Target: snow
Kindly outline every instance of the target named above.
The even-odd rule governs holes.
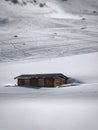
[[[75,2],[71,1],[62,2],[58,1],[44,1],[47,5],[47,7],[40,8],[38,5],[36,5],[29,3],[28,4],[23,6],[21,5],[15,5],[5,1],[1,0],[0,5],[0,58],[0,62],[8,62],[17,60],[30,59],[34,60],[60,57],[63,57],[71,55],[82,54],[86,53],[97,52],[98,50],[98,22],[97,7],[96,9],[97,2],[93,5],[92,6],[92,2],[84,1],[77,1],[75,0]],[[74,13],[65,10],[66,5]],[[77,11],[77,13],[74,12],[74,7]],[[81,5],[81,10],[75,7],[79,7],[80,7]],[[88,9],[89,15],[85,10],[87,9]],[[92,14],[92,10],[97,12]],[[85,11],[85,13],[86,14],[82,13]],[[40,0],[39,3],[41,2]]]
[[[98,62],[98,53],[96,52],[97,53],[92,53],[88,54],[73,56],[48,60],[39,61],[35,62],[29,61],[28,62],[24,60],[24,62],[2,63],[0,66],[0,71],[3,75],[0,75],[0,81],[2,84],[0,88],[0,120],[1,124],[0,125],[0,129],[7,130],[25,130],[29,129],[30,130],[34,129],[39,130],[51,129],[52,130],[57,129],[57,130],[61,129],[64,130],[66,129],[71,130],[75,129],[76,130],[83,130],[81,129],[90,130],[97,130],[98,126],[97,122],[98,118],[97,114],[98,112],[98,102],[97,104],[98,96],[98,68],[97,70]],[[79,80],[83,82],[83,84],[79,84],[76,86],[72,86],[56,88],[43,88],[39,89],[33,88],[19,87],[11,85],[12,84],[14,84],[13,78],[18,75],[25,73],[44,73],[48,71],[49,72],[61,72],[72,78]],[[8,82],[10,86],[5,86]]]
[[[0,3],[0,130],[55,130],[98,130],[98,124],[97,122],[98,118],[98,68],[98,6],[98,0],[69,0],[65,1],[61,0],[37,0],[37,4],[31,3],[34,0],[19,0],[19,4],[14,4],[9,1],[1,0]],[[37,73],[62,73],[71,78],[68,85],[63,85],[58,88],[42,88],[38,89],[34,88],[20,87],[16,86],[16,80],[13,78],[22,74],[34,74]],[[45,2],[46,6],[42,8],[39,7],[39,4]],[[25,1],[27,5],[23,5],[23,1]]]
[[[7,130],[25,130],[29,129],[30,130],[34,129],[39,130],[51,129],[52,130],[56,129],[59,130],[59,129],[66,130],[64,129],[73,130],[73,129],[80,130],[84,129],[91,130],[97,130],[98,126],[97,119],[98,121],[97,111],[98,113],[98,106],[97,102],[98,98],[98,84],[96,85],[82,85],[77,87],[67,88],[43,89],[45,88],[39,89],[41,90],[22,88],[7,88],[7,90],[5,93],[1,93],[0,104],[0,129]]]
[[[2,125],[0,128],[5,130],[18,129],[25,130],[29,129],[30,130],[34,129],[39,130],[47,129],[47,130],[51,129],[52,130],[57,129],[57,130],[61,129],[64,130],[65,128],[69,130],[69,129],[72,130],[74,129],[79,130],[85,129],[93,130],[91,129],[97,130],[97,120],[98,118],[96,114],[98,107],[98,106],[94,104],[95,105],[88,104],[84,105],[72,103],[72,104],[67,103],[67,104],[60,105],[56,104],[42,104],[40,103],[36,105],[32,104],[32,100],[31,102],[15,102],[13,106],[12,105],[11,103],[8,104],[7,109],[9,112],[6,111],[6,106],[3,106],[4,107],[3,110],[5,113],[2,118]],[[2,111],[2,107],[0,108]],[[1,115],[2,117],[2,112]],[[10,120],[9,118],[10,116]]]

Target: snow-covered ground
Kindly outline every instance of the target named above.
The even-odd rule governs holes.
[[[19,3],[13,4],[12,0],[4,1],[6,0],[1,0],[0,3],[0,130],[55,130],[97,130],[98,128],[98,85],[98,1],[96,0],[40,0],[18,0]],[[62,73],[71,78],[75,81],[79,81],[80,84],[75,83],[67,85],[67,87],[53,88],[46,88],[36,89],[32,88],[20,87],[15,86],[16,82],[13,78],[21,74],[34,74],[36,73]],[[41,6],[44,4],[43,8]]]
[[[0,91],[0,129],[3,130],[29,130],[27,129],[32,130],[32,129],[37,130],[53,130],[55,129],[60,130],[60,129],[64,130],[66,129],[71,130],[75,129],[76,130],[83,130],[81,129],[88,130],[97,130],[98,126],[98,122],[97,124],[98,118],[98,83],[96,84],[91,84],[76,86],[65,88],[56,88],[52,89],[46,88],[48,89],[42,88],[43,89],[14,88],[8,88],[1,90]]]
[[[0,66],[0,71],[2,75],[0,75],[0,83],[2,84],[0,87],[0,124],[0,129],[5,130],[28,130],[26,129],[33,130],[31,129],[40,130],[44,130],[48,129],[55,130],[53,129],[61,130],[59,129],[66,130],[64,129],[71,130],[83,130],[81,129],[88,130],[97,130],[98,128],[98,122],[97,124],[98,116],[98,102],[97,104],[98,98],[98,68],[97,70],[98,62],[98,53],[96,52],[97,53],[92,53],[81,55],[67,57],[63,58],[59,58],[48,60],[38,61],[36,62],[28,61],[28,63],[24,62],[2,63]],[[19,87],[12,85],[16,83],[15,82],[12,78],[16,76],[25,73],[45,73],[48,72],[61,72],[66,75],[75,79],[82,82],[82,84],[77,84],[72,86],[68,85],[67,87],[53,88],[43,88],[39,89]]]
[[[39,7],[39,4],[35,4],[29,3],[27,5],[23,5],[13,4],[8,1],[1,0],[0,5],[0,62],[4,62],[27,59],[31,59],[34,60],[51,58],[68,56],[68,55],[85,54],[83,53],[97,52],[98,50],[98,8],[95,7],[98,6],[98,0],[97,2],[92,4],[92,0],[86,1],[88,0],[79,0],[74,2],[69,0],[64,2],[59,0],[57,1],[48,1],[46,0],[45,2],[47,6],[43,7]],[[70,5],[70,11],[65,11],[67,5],[68,9]],[[92,12],[95,11],[95,13]],[[75,12],[73,11],[76,10]]]

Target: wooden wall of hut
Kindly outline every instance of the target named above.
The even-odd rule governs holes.
[[[39,78],[39,79],[38,83],[40,87],[44,87],[45,86],[44,79],[45,78]]]
[[[31,86],[39,86],[38,78],[32,78],[31,81]]]
[[[56,78],[38,78],[24,79],[18,79],[18,86],[32,86],[45,87],[54,87],[58,86],[62,84],[66,84],[67,82],[68,81],[63,78],[59,77],[54,77]]]
[[[18,79],[18,85],[21,86],[30,86],[31,84],[30,79]]]
[[[67,82],[68,81],[60,77],[56,77],[55,79],[54,77],[54,87],[59,86],[63,84],[66,84]]]
[[[44,86],[47,87],[53,87],[54,85],[54,79],[52,78],[45,78],[44,81]]]
[[[18,79],[18,86],[23,86],[24,84],[24,79]]]

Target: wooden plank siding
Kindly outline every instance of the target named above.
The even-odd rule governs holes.
[[[44,86],[47,87],[53,87],[54,85],[54,78],[45,78],[44,81]]]
[[[55,77],[54,80],[54,87],[59,86],[62,84],[68,83],[66,82],[68,81],[60,77]]]
[[[45,78],[39,78],[38,80],[38,84],[40,87],[44,87],[45,84],[44,79]]]
[[[26,86],[30,86],[31,85],[30,80],[31,79],[24,79],[24,85]]]
[[[18,82],[18,86],[31,86],[44,87],[55,87],[59,86],[63,84],[67,84],[67,79],[65,79],[61,77],[57,77],[49,78],[42,77],[36,78],[37,77],[33,78],[28,78],[20,79],[19,77]]]
[[[30,80],[31,79],[18,79],[18,85],[21,86],[30,86],[31,85]]]
[[[24,86],[24,79],[18,79],[18,86]]]

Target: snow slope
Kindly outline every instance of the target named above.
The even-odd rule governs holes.
[[[70,0],[66,1],[59,1],[61,0],[55,1],[40,1],[36,4],[32,3],[29,2],[29,3],[25,5],[17,4],[13,4],[8,1],[1,0],[0,5],[0,62],[8,62],[17,60],[30,59],[34,60],[37,59],[45,59],[53,57],[62,57],[72,55],[87,53],[93,52],[97,52],[98,50],[98,17],[97,10],[98,11],[97,7],[98,3],[97,0],[95,5],[95,2],[90,0],[89,3],[87,0],[83,1],[79,0],[75,0],[74,2]],[[42,7],[40,9],[39,5],[40,3],[44,3],[48,6]],[[94,14],[93,11],[96,11]]]
[[[27,129],[32,130],[32,129],[39,130],[55,130],[53,129],[60,130],[66,130],[64,129],[71,130],[83,130],[81,129],[88,130],[97,130],[98,128],[98,124],[97,122],[98,118],[97,113],[98,115],[98,102],[97,104],[98,98],[98,68],[97,70],[98,62],[98,53],[90,53],[92,54],[87,54],[54,59],[34,62],[30,61],[26,62],[22,62],[4,63],[0,64],[0,71],[3,75],[0,75],[0,81],[1,85],[0,90],[0,129],[5,130],[29,130]],[[61,72],[65,74],[70,77],[72,77],[79,80],[83,82],[83,84],[79,84],[78,86],[73,86],[57,88],[43,88],[39,89],[20,87],[16,87],[12,85],[13,81],[13,77],[14,77],[23,73],[43,73],[47,72],[48,69],[48,72]],[[4,84],[9,83],[10,86],[8,87]]]

